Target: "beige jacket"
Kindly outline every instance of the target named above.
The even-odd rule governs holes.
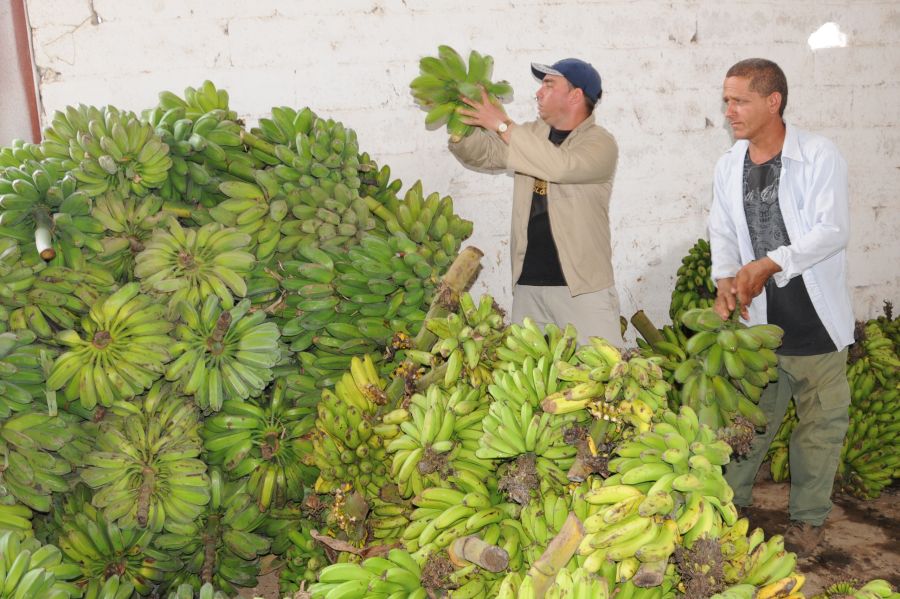
[[[572,131],[559,147],[548,140],[549,126],[540,119],[513,127],[508,147],[496,134],[480,128],[459,142],[449,144],[450,151],[462,162],[471,167],[489,170],[510,170],[514,172],[514,184],[511,235],[512,280],[514,285],[520,276],[526,251],[528,223],[535,177],[548,181],[548,209],[551,226],[563,273],[572,296],[604,289],[614,285],[610,243],[609,204],[618,155],[617,143],[609,132],[595,123],[593,114]]]

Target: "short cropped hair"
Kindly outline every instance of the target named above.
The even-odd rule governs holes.
[[[744,77],[750,79],[749,89],[767,97],[775,92],[781,93],[781,102],[778,113],[783,116],[787,102],[788,94],[788,88],[785,74],[777,64],[770,60],[759,58],[749,58],[741,61],[732,66],[727,72],[726,77]]]

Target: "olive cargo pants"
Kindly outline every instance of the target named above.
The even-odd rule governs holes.
[[[766,432],[757,435],[747,456],[726,466],[725,477],[735,492],[734,503],[738,506],[749,506],[752,502],[752,488],[757,472],[778,429],[793,395],[799,422],[791,436],[789,445],[790,485],[789,515],[791,520],[820,525],[824,522],[832,507],[831,494],[843,442],[849,423],[850,390],[846,375],[847,350],[812,356],[778,356],[779,379],[764,390],[759,403],[769,422]]]

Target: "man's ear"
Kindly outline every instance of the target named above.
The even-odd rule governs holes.
[[[781,93],[776,91],[771,93],[767,98],[767,104],[770,112],[774,114],[779,112],[783,97]]]
[[[572,91],[575,92],[571,94],[569,100],[570,104],[577,105],[583,103],[584,101],[583,97],[584,93],[582,89],[577,87],[573,86]]]

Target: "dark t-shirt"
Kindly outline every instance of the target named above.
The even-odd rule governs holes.
[[[547,182],[536,179],[533,193],[530,211],[526,251],[521,274],[517,282],[520,285],[547,286],[562,286],[566,285],[551,228],[547,204]],[[551,128],[548,139],[557,147],[566,139],[571,131],[561,131]]]
[[[836,351],[836,347],[825,329],[812,304],[802,276],[796,276],[784,287],[779,288],[771,277],[766,283],[767,321],[784,329],[783,345],[776,352],[782,355],[795,356],[816,355]],[[770,251],[782,246],[791,245],[778,202],[778,184],[782,165],[780,153],[765,163],[757,165],[750,160],[749,152],[745,155],[743,178],[744,209],[755,257],[760,260]]]

